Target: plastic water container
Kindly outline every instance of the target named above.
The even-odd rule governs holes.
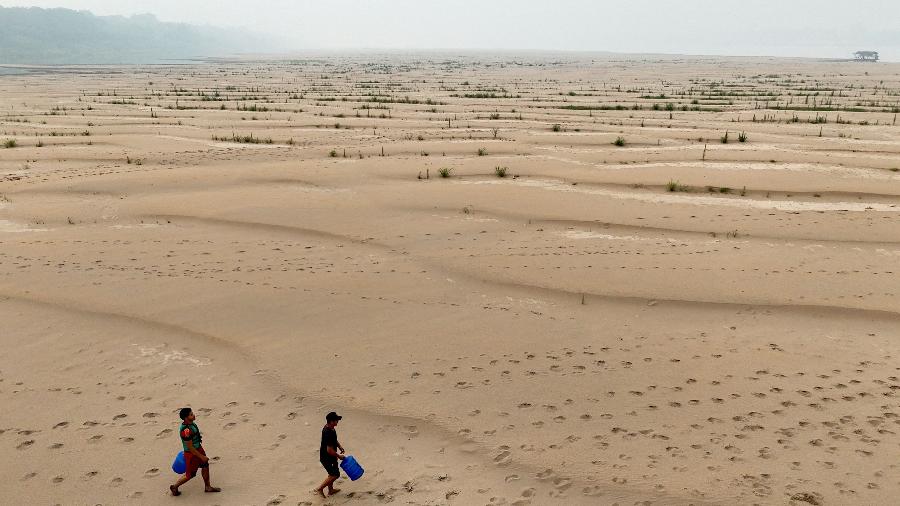
[[[362,477],[364,473],[364,469],[360,465],[353,456],[347,456],[342,461],[340,465],[342,469],[352,481],[355,481]]]
[[[184,451],[178,453],[172,464],[172,470],[177,474],[184,474],[186,471],[186,464],[184,456]]]

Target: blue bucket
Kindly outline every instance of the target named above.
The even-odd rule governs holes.
[[[346,456],[342,461],[340,465],[342,469],[352,481],[355,481],[362,477],[364,473],[364,469],[360,465],[353,456]]]
[[[177,474],[184,474],[186,471],[186,464],[184,456],[184,452],[179,452],[179,453],[174,460],[172,464],[172,470]]]

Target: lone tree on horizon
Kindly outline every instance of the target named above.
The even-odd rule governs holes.
[[[879,53],[876,51],[858,51],[854,53],[855,60],[865,62],[877,62],[879,59]]]

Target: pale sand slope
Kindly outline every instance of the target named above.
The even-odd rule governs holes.
[[[19,147],[0,150],[0,398],[5,409],[0,421],[1,503],[404,504],[890,504],[900,490],[896,474],[899,311],[900,226],[900,129],[891,122],[900,87],[896,66],[743,59],[535,61],[544,68],[435,59],[387,61],[389,74],[361,59],[236,63],[216,66],[80,69],[83,74],[4,77],[0,82],[4,138],[16,137]],[[171,459],[178,450],[176,411],[185,404],[195,407],[223,494],[208,497],[192,482],[181,499],[166,498]],[[345,414],[340,439],[368,470],[362,482],[341,482],[342,494],[323,502],[309,492],[325,476],[315,457],[323,415],[332,409]],[[273,144],[246,144],[211,139],[233,133],[273,139]],[[827,123],[809,123],[820,111],[795,110],[814,101],[832,109]],[[749,143],[719,143],[723,131],[748,131]],[[437,178],[439,167],[452,167],[452,178]],[[510,167],[507,179],[494,176],[497,166]],[[766,99],[793,110],[764,109]],[[597,107],[627,104],[620,112]]]

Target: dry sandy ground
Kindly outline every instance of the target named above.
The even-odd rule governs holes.
[[[586,56],[326,56],[275,62],[240,61],[170,66],[53,68],[0,77],[0,142],[13,138],[17,145],[0,149],[0,504],[796,504],[892,504],[898,495],[900,311],[900,128],[895,124],[900,92],[900,66],[792,60]],[[179,449],[177,409],[194,406],[222,495],[205,496],[199,483],[188,484],[181,499],[166,497],[171,459]],[[330,409],[346,415],[338,433],[368,473],[326,502],[309,492],[325,476],[316,459],[319,430]]]

